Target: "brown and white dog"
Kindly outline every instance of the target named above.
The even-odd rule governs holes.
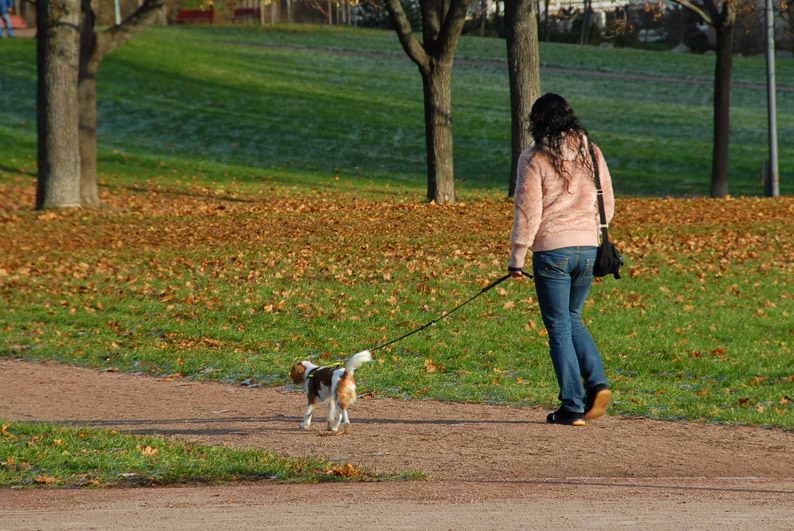
[[[303,429],[309,429],[311,425],[312,414],[315,407],[329,401],[328,420],[328,429],[336,432],[343,421],[346,433],[350,423],[347,410],[356,400],[356,389],[354,375],[354,371],[364,363],[372,360],[370,351],[366,350],[353,355],[344,368],[338,367],[321,367],[309,361],[303,361],[296,364],[291,368],[290,376],[295,385],[303,385],[307,400],[307,406],[303,421],[299,427]]]

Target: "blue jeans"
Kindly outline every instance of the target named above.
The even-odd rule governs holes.
[[[14,37],[12,29],[9,14],[5,13],[1,15],[0,16],[2,19],[8,37]],[[0,31],[0,37],[2,37],[2,31]]]
[[[561,407],[572,412],[585,412],[585,390],[597,385],[607,383],[600,354],[591,337],[581,321],[581,311],[593,279],[593,267],[597,249],[593,247],[571,247],[533,253],[533,268],[537,296],[542,317],[549,336],[550,353],[560,390]]]

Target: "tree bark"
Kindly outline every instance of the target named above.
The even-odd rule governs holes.
[[[418,66],[423,82],[428,179],[428,200],[440,203],[455,203],[457,199],[455,194],[451,110],[451,76],[455,51],[464,24],[468,0],[420,0],[423,23],[423,44],[415,37],[399,0],[386,0],[387,7],[401,44],[409,57]]]
[[[80,204],[85,207],[96,208],[100,207],[101,202],[98,193],[98,184],[96,170],[97,165],[96,106],[96,87],[95,76],[88,79],[81,76],[79,84],[79,142],[81,166],[80,171]]]
[[[80,206],[79,192],[80,166],[78,132],[77,88],[79,61],[79,40],[80,0],[37,0],[37,61],[38,65],[37,100],[38,171],[36,209]]]
[[[712,169],[710,193],[712,198],[721,198],[728,196],[730,131],[730,90],[734,33],[738,2],[729,0],[723,0],[719,6],[715,0],[704,0],[702,5],[693,3],[689,0],[674,0],[675,2],[697,14],[710,26],[715,30],[717,39],[714,90],[714,123]]]
[[[439,203],[455,203],[457,199],[454,186],[453,145],[451,111],[451,86],[452,64],[446,65],[435,63],[428,75],[422,74],[424,98],[427,160],[428,183],[427,200]]]
[[[155,23],[164,4],[164,0],[147,0],[129,17],[120,24],[99,33],[95,33],[95,12],[93,4],[97,0],[82,0],[82,19],[80,35],[80,62],[78,86],[79,128],[79,142],[81,163],[80,178],[80,201],[83,206],[96,208],[100,206],[96,171],[97,149],[97,121],[96,76],[99,66],[106,55],[133,38],[147,27]]]
[[[488,14],[488,0],[481,0],[481,11],[480,32],[480,36],[484,38],[485,32],[486,21]]]
[[[714,91],[714,134],[711,185],[710,194],[712,198],[722,198],[728,196],[729,172],[730,120],[730,93],[734,31],[734,25],[719,25],[715,26],[717,45]]]
[[[549,41],[549,12],[550,0],[544,0],[544,14],[543,19],[544,39]]]
[[[97,150],[96,123],[96,68],[92,66],[92,60],[96,52],[95,15],[91,5],[91,0],[82,0],[82,10],[80,64],[78,83],[79,137],[81,164],[80,191],[80,201],[83,206],[94,208],[98,208],[100,204],[96,172]]]
[[[508,197],[513,197],[516,185],[518,162],[521,153],[533,143],[529,130],[529,116],[532,104],[540,95],[540,81],[537,19],[533,0],[505,0],[505,23],[510,93],[511,117],[511,144],[512,150]]]
[[[584,9],[582,21],[582,26],[580,38],[580,45],[587,45],[589,41],[589,34],[591,25],[592,15],[592,5],[591,0],[584,0]]]

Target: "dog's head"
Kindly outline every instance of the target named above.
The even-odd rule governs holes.
[[[290,373],[290,377],[295,385],[301,385],[305,382],[306,366],[302,363],[297,363],[291,368]]]

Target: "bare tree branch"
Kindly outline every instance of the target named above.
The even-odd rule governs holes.
[[[163,8],[166,0],[147,0],[131,15],[121,23],[96,34],[96,45],[91,62],[93,67],[97,67],[106,55],[136,36],[152,24]]]
[[[676,3],[694,12],[700,16],[706,23],[713,26],[714,24],[714,20],[710,14],[704,11],[698,6],[687,0],[672,0]]]
[[[407,54],[418,66],[424,72],[430,71],[430,58],[425,49],[414,35],[409,21],[399,0],[386,0],[386,4],[400,42]]]
[[[438,50],[438,58],[452,59],[454,55],[462,28],[465,22],[465,17],[468,6],[468,0],[452,0],[452,3],[443,21],[439,35],[439,40],[440,46]]]

